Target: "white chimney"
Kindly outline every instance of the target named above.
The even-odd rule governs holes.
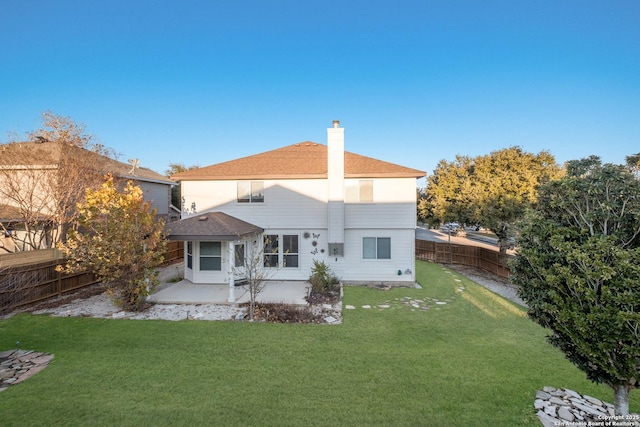
[[[344,213],[344,128],[341,129],[339,120],[333,120],[333,127],[327,129],[328,149],[327,148],[328,174],[328,228],[329,256],[342,256],[344,240],[344,228],[345,224]]]

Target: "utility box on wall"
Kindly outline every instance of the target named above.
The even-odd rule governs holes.
[[[328,253],[329,256],[336,257],[343,257],[344,255],[344,244],[342,243],[329,243],[328,248],[329,252]]]

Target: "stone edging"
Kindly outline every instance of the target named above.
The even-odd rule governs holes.
[[[534,404],[538,418],[544,427],[594,426],[640,426],[640,417],[637,413],[626,416],[615,416],[614,406],[591,396],[582,395],[572,390],[563,388],[557,389],[546,385],[542,391],[537,391]]]

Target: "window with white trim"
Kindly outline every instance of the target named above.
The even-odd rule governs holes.
[[[264,235],[264,244],[263,248],[264,258],[264,267],[278,267],[279,263],[279,235]]]
[[[189,269],[193,269],[193,244],[190,240],[187,243],[187,268]]]
[[[237,268],[246,266],[245,265],[245,245],[243,244],[236,244],[234,247],[234,259],[235,261],[234,266]]]
[[[373,203],[373,180],[359,180],[359,202],[364,203]]]
[[[363,259],[391,259],[391,238],[385,237],[363,237]]]
[[[297,268],[299,265],[299,254],[298,235],[283,235],[283,267],[288,268]]]
[[[200,242],[200,271],[221,271],[222,267],[222,257],[221,242]]]
[[[373,203],[373,190],[374,180],[347,180],[345,187],[345,202],[350,203]]]
[[[237,203],[264,203],[264,181],[237,181]]]
[[[264,244],[263,248],[264,258],[264,266],[269,267],[298,268],[299,266],[299,235],[274,235],[264,235]]]

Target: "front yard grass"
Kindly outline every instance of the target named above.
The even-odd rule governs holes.
[[[526,318],[524,310],[450,270],[435,264],[417,261],[416,270],[422,289],[392,289],[387,291],[358,287],[345,288],[344,303],[357,308],[343,311],[343,325],[308,325],[235,322],[123,320],[80,318],[58,318],[24,314],[0,321],[0,351],[14,348],[17,340],[21,347],[56,355],[50,366],[27,381],[0,393],[0,418],[3,426],[59,425],[123,426],[170,425],[271,426],[329,425],[370,426],[494,426],[539,425],[533,407],[535,391],[546,385],[565,387],[611,402],[613,393],[605,386],[596,386],[545,341],[545,331]],[[402,303],[404,297],[424,300],[428,311]],[[640,411],[639,392],[632,392],[631,412]]]

